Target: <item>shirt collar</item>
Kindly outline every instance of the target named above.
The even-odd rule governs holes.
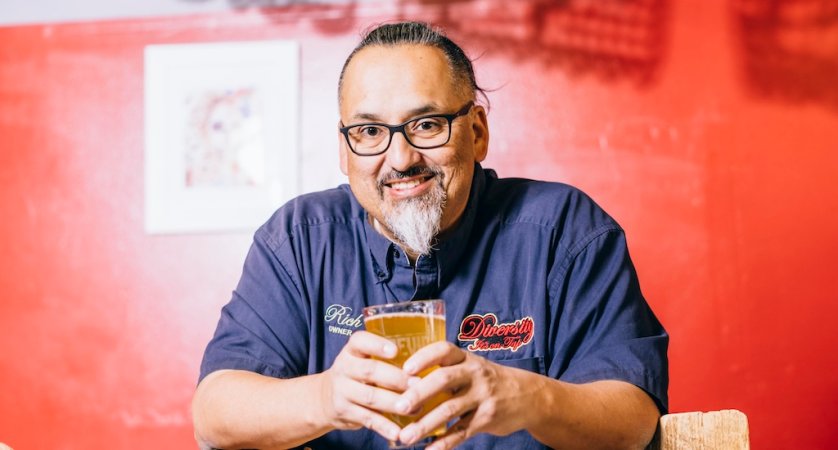
[[[372,223],[372,219],[369,215],[369,213],[365,213],[364,218],[364,229],[372,257],[373,268],[379,283],[386,281],[391,277],[391,267],[388,262],[390,254],[394,249],[395,244],[376,230]]]
[[[474,172],[468,202],[459,223],[447,234],[434,251],[434,257],[437,262],[438,274],[438,283],[440,288],[448,282],[455,272],[457,264],[467,245],[474,223],[477,211],[486,182],[486,175],[480,163],[475,163]],[[387,281],[391,277],[392,261],[392,254],[396,249],[397,245],[375,230],[368,213],[365,213],[364,227],[367,240],[373,259],[374,270],[379,283]]]
[[[475,163],[474,172],[468,202],[460,220],[453,230],[451,230],[439,244],[435,254],[439,272],[439,285],[440,289],[451,279],[459,266],[459,261],[468,245],[486,183],[486,174],[479,163]]]

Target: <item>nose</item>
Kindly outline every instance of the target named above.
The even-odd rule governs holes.
[[[388,165],[393,169],[399,171],[405,171],[415,165],[422,160],[422,155],[418,149],[409,143],[403,133],[394,133],[389,147],[386,153]]]

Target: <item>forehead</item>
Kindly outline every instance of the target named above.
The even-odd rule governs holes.
[[[360,114],[376,114],[382,118],[397,119],[403,118],[398,116],[406,111],[430,105],[445,109],[459,104],[456,87],[448,61],[443,52],[435,47],[420,45],[399,45],[395,46],[371,46],[359,51],[351,60],[344,74],[341,96],[341,115],[345,120]]]

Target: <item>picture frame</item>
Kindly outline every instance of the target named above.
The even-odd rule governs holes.
[[[273,211],[299,193],[298,119],[299,115],[299,47],[295,40],[148,45],[144,50],[145,73],[145,231],[150,234],[189,233],[232,231],[252,231],[267,220]]]

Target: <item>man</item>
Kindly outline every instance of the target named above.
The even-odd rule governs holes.
[[[339,86],[340,117],[339,132],[341,170],[349,176],[349,186],[303,196],[284,205],[256,234],[239,284],[206,351],[193,407],[197,439],[206,445],[225,448],[386,448],[388,439],[414,444],[441,423],[451,423],[448,433],[427,448],[641,448],[651,439],[659,415],[667,407],[667,336],[642,297],[621,228],[583,193],[563,184],[500,178],[480,166],[488,151],[488,124],[485,109],[474,101],[478,92],[471,63],[458,46],[424,23],[386,24],[371,31],[346,61]],[[423,347],[400,368],[373,359],[395,356],[393,343],[364,331],[360,311],[366,305],[429,298],[446,300],[448,341]],[[402,430],[381,413],[407,414],[440,390],[454,393],[452,398]],[[422,379],[417,374],[432,366],[440,367]]]

